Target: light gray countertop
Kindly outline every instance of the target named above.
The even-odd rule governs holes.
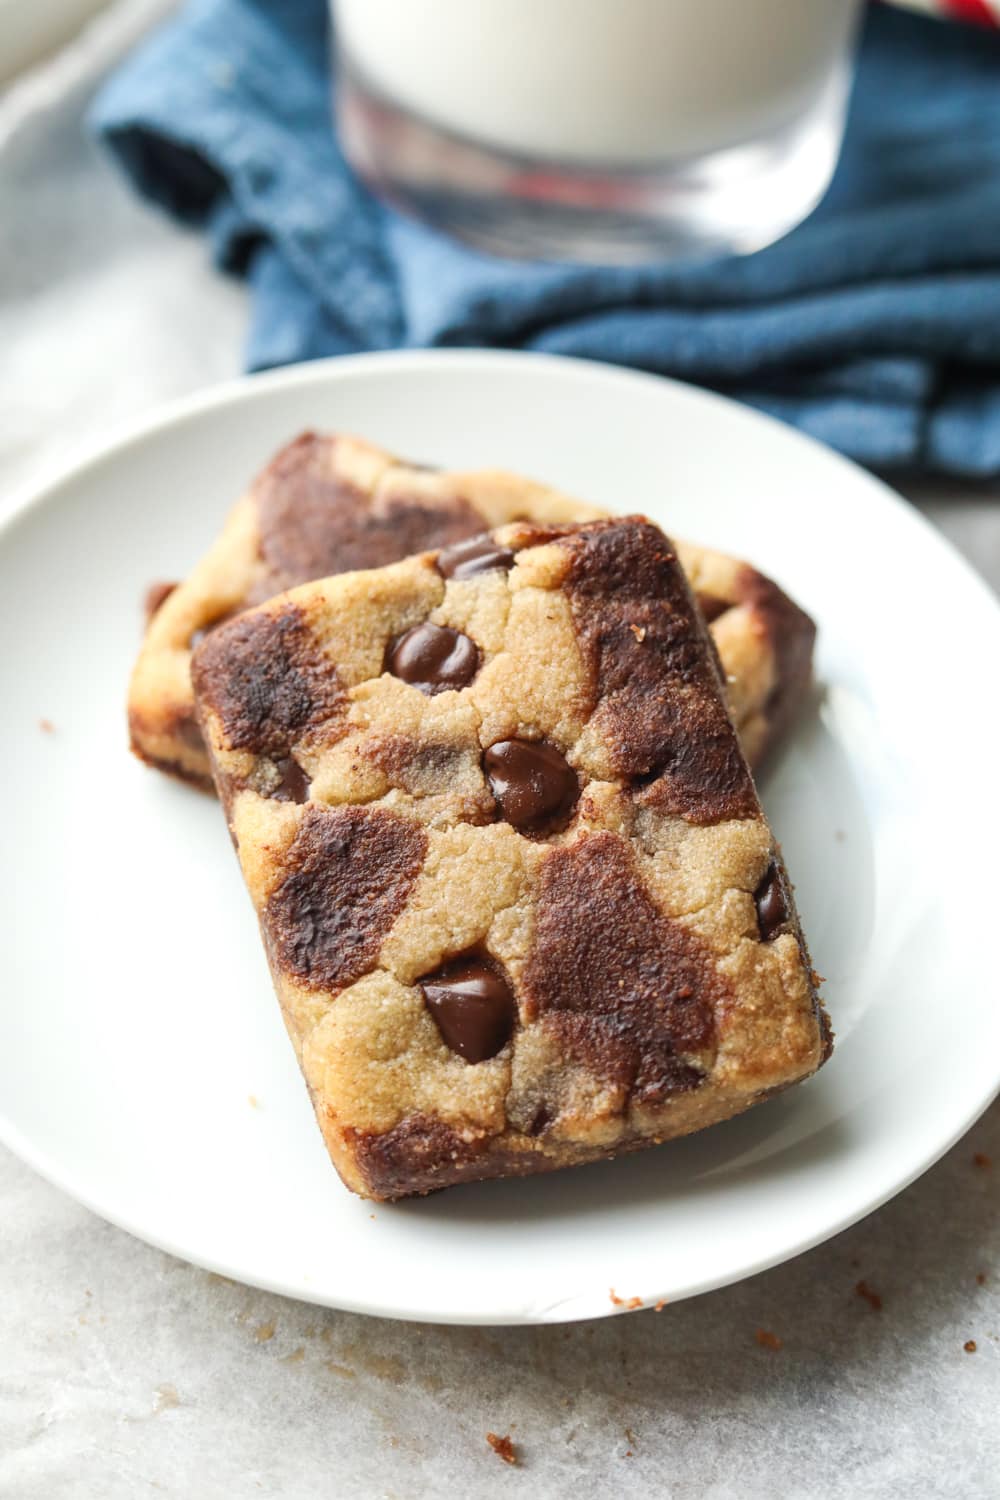
[[[480,1330],[409,1325],[321,1310],[242,1287],[174,1260],[100,1221],[0,1150],[0,1496],[26,1500],[124,1500],[149,1493],[209,1500],[259,1494],[286,1497],[463,1495],[729,1497],[985,1497],[1000,1495],[1000,1109],[996,1106],[935,1168],[883,1209],[821,1248],[745,1283],[674,1307],[565,1328]],[[137,206],[80,136],[80,113],[96,72],[128,26],[139,26],[158,0],[128,0],[108,32],[0,102],[0,386],[0,512],[16,487],[39,480],[103,430],[165,398],[238,372],[244,293],[206,267],[203,245]],[[899,486],[1000,589],[1000,486],[979,490],[916,481]],[[508,1469],[486,1443],[487,1431],[512,1435],[521,1462]],[[882,1300],[879,1308],[855,1291],[860,1280]],[[758,1343],[758,1329],[780,1338],[780,1349]]]

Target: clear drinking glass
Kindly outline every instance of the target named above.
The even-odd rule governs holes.
[[[789,231],[822,197],[838,157],[850,84],[852,45],[860,0],[331,0],[335,20],[338,124],[345,153],[362,178],[401,207],[482,248],[512,256],[614,261],[757,249]]]

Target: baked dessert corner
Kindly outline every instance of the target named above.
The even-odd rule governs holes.
[[[634,517],[573,526],[513,525],[442,551],[300,587],[218,628],[195,649],[192,677],[214,772],[259,921],[281,1004],[330,1154],[348,1187],[385,1200],[469,1180],[550,1170],[661,1142],[724,1119],[816,1071],[832,1046],[784,868],[727,712],[715,656],[672,544],[646,519]]]

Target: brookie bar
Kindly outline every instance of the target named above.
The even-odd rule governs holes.
[[[572,527],[510,526],[476,542],[304,586],[222,626],[196,648],[193,677],[216,780],[259,920],[281,1005],[331,1156],[347,1186],[367,1197],[391,1199],[470,1180],[556,1169],[679,1136],[728,1117],[816,1070],[831,1042],[785,874],[725,706],[715,654],[671,544],[649,521],[633,517]]]

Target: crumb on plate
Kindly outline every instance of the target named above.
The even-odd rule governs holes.
[[[493,1432],[487,1432],[486,1441],[496,1454],[506,1463],[510,1465],[517,1465],[518,1459],[516,1451],[510,1435],[501,1436]]]

